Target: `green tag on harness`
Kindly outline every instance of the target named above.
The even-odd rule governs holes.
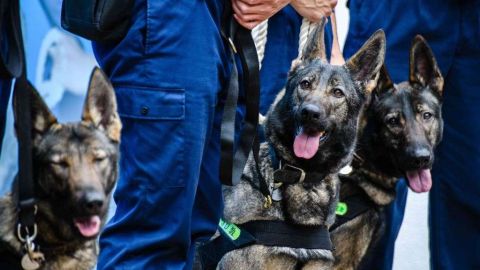
[[[241,233],[241,229],[234,224],[233,224],[226,222],[222,219],[220,219],[219,224],[220,229],[227,235],[234,241],[238,239],[239,238]]]
[[[346,203],[342,202],[338,202],[337,206],[336,207],[336,212],[335,210],[336,215],[342,216],[346,214],[348,210],[348,207]]]

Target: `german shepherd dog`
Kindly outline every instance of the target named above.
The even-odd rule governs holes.
[[[432,183],[430,171],[434,158],[434,149],[442,139],[443,123],[441,111],[442,99],[443,79],[433,54],[427,43],[420,35],[414,38],[410,53],[410,71],[409,80],[394,86],[384,66],[381,70],[377,86],[372,95],[372,100],[364,116],[366,123],[361,133],[355,157],[352,163],[353,170],[350,174],[341,177],[341,188],[340,201],[347,200],[353,196],[360,195],[370,202],[371,208],[333,230],[332,237],[335,248],[335,269],[358,269],[362,260],[374,246],[376,241],[381,236],[384,225],[383,208],[395,199],[395,186],[399,178],[405,176],[411,189],[416,192],[426,192],[430,190]]]
[[[224,217],[229,223],[242,224],[250,221],[263,220],[283,221],[288,224],[310,227],[321,226],[327,228],[334,223],[335,215],[335,206],[338,200],[339,184],[337,172],[351,160],[356,140],[359,114],[368,96],[375,86],[378,72],[383,64],[385,49],[385,37],[383,31],[376,32],[352,58],[344,66],[334,66],[327,63],[325,55],[324,40],[324,21],[314,29],[308,40],[302,55],[292,63],[285,89],[279,96],[267,115],[265,126],[266,142],[261,144],[259,154],[259,164],[250,156],[240,182],[236,186],[224,188],[224,198],[225,202]],[[255,244],[231,251],[223,256],[218,265],[218,269],[328,269],[333,263],[333,253],[326,249],[311,249]],[[285,184],[272,192],[278,192],[280,197],[269,206],[264,206],[264,197],[259,189],[259,182],[261,177],[273,188],[275,180],[271,148],[281,164],[301,168],[305,173],[318,175],[314,181]]]
[[[44,258],[40,263],[40,269],[60,270],[71,269],[90,269],[94,267],[97,255],[96,238],[105,222],[111,193],[117,178],[117,164],[119,149],[121,123],[117,114],[115,94],[111,85],[102,71],[96,67],[91,76],[81,121],[76,123],[59,124],[37,92],[31,92],[32,102],[33,178],[37,204],[36,222],[38,231],[35,243]],[[21,259],[25,252],[16,234],[18,191],[14,182],[12,192],[0,199],[0,246],[11,254],[0,257],[1,262],[8,258],[16,262],[16,265],[8,269],[19,269]]]

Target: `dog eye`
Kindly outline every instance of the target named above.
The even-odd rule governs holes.
[[[333,91],[334,96],[337,98],[341,98],[345,96],[344,92],[341,90],[337,88],[336,87]]]
[[[428,112],[424,112],[423,115],[423,119],[427,120],[431,118],[433,115],[432,113]]]
[[[100,162],[106,159],[107,157],[107,153],[103,151],[98,151],[95,153],[94,160],[96,162]]]
[[[308,80],[304,79],[306,80],[302,80],[300,83],[301,88],[304,89],[311,89],[311,84]]]
[[[69,164],[65,161],[61,160],[59,161],[51,161],[50,163],[51,165],[63,168],[65,168],[69,167]]]
[[[399,119],[396,117],[391,117],[387,119],[387,123],[392,126],[395,126],[399,124]]]

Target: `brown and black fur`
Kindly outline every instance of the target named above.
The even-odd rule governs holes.
[[[267,142],[261,145],[259,154],[260,172],[268,184],[274,183],[272,162],[269,150],[269,144],[273,147],[277,157],[287,163],[304,169],[307,174],[313,172],[321,174],[317,182],[283,185],[281,189],[282,199],[273,203],[270,208],[264,208],[264,198],[259,189],[259,177],[254,160],[251,155],[239,184],[233,187],[224,187],[225,206],[223,218],[232,223],[241,224],[254,220],[283,220],[289,223],[310,226],[323,226],[328,227],[333,224],[335,216],[335,206],[338,200],[339,186],[337,171],[350,161],[356,139],[358,116],[367,97],[375,84],[375,75],[383,63],[385,48],[385,37],[382,31],[375,33],[356,55],[351,58],[344,66],[333,66],[326,63],[323,42],[323,26],[322,22],[310,36],[302,56],[293,63],[284,92],[279,96],[267,115],[265,127]],[[282,247],[270,247],[259,245],[254,245],[229,252],[223,257],[218,265],[218,269],[329,269],[334,261],[331,250]],[[325,131],[326,137],[320,144],[318,152],[310,159],[299,158],[294,154],[293,147],[294,138],[299,128],[311,132]],[[303,108],[313,107],[317,107],[318,113],[314,119],[302,117]]]
[[[73,223],[73,218],[97,215],[101,218],[101,225],[105,224],[111,191],[116,183],[117,175],[118,147],[120,139],[121,124],[117,114],[115,96],[111,85],[101,70],[95,69],[92,75],[81,122],[59,124],[37,92],[32,92],[32,127],[34,179],[38,210],[36,216],[36,223],[38,227],[38,234],[35,243],[45,255],[45,260],[40,269],[60,270],[73,269],[90,269],[94,267],[98,251],[96,247],[96,236],[87,238],[81,235]],[[3,247],[11,251],[13,256],[20,258],[23,254],[22,246],[15,234],[17,218],[16,210],[18,190],[14,181],[12,192],[0,199],[0,242]]]
[[[405,175],[405,171],[422,167],[430,168],[433,162],[433,150],[440,141],[442,136],[443,124],[441,112],[443,80],[432,52],[423,38],[418,36],[414,39],[410,54],[410,76],[409,81],[394,85],[390,79],[384,66],[381,71],[378,84],[373,93],[371,103],[365,113],[363,122],[364,126],[360,136],[355,158],[352,163],[353,170],[351,174],[341,177],[341,187],[340,200],[354,194],[363,193],[372,203],[372,209],[366,212],[335,229],[332,233],[332,238],[335,248],[335,269],[343,270],[354,269],[361,269],[362,259],[368,255],[368,251],[374,247],[375,241],[379,239],[382,233],[384,225],[383,208],[395,199],[395,186],[399,178]],[[428,154],[417,156],[420,150]]]

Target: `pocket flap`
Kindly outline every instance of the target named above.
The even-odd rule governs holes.
[[[182,120],[185,116],[185,89],[177,88],[158,88],[136,87],[121,87],[115,87],[118,106],[118,112],[121,117],[127,117],[140,119],[163,120]]]

